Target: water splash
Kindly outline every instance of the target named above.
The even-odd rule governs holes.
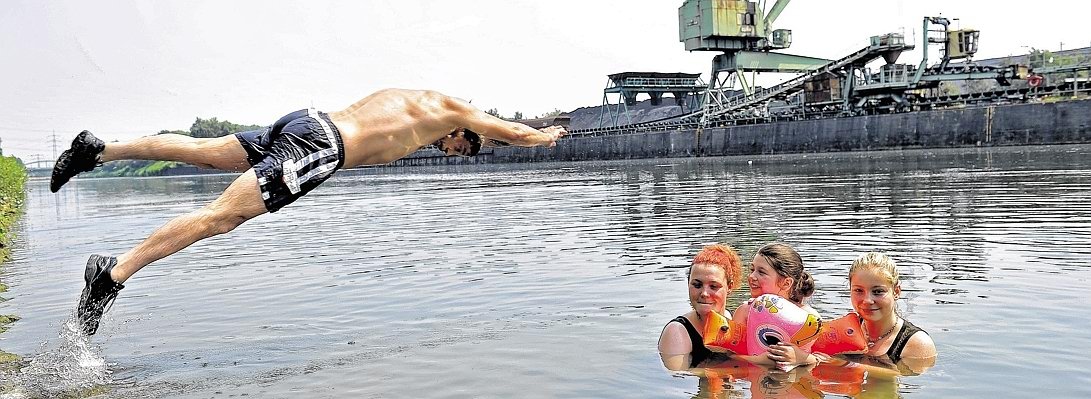
[[[98,348],[91,345],[89,337],[82,333],[75,318],[69,318],[62,326],[59,345],[51,350],[49,341],[43,343],[37,354],[23,361],[21,369],[13,372],[0,372],[4,383],[0,387],[0,399],[46,398],[63,397],[81,397],[94,394],[110,381],[110,373],[104,358],[98,354]]]

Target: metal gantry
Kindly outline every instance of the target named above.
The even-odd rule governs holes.
[[[1071,65],[1032,68],[1026,65],[984,65],[971,61],[979,45],[979,31],[971,29],[950,29],[951,20],[943,17],[923,17],[922,44],[924,55],[918,65],[896,63],[901,53],[916,48],[897,33],[873,36],[868,46],[834,61],[777,53],[770,50],[787,48],[791,42],[791,30],[772,29],[772,24],[789,1],[779,0],[766,12],[765,3],[742,0],[687,0],[679,10],[679,39],[689,51],[720,51],[713,59],[711,80],[698,97],[702,100],[700,106],[672,117],[638,123],[619,119],[635,101],[635,89],[645,84],[638,75],[613,74],[605,92],[599,128],[573,131],[573,135],[598,135],[769,122],[776,120],[806,119],[925,110],[944,107],[987,103],[992,104],[1033,101],[1045,96],[1090,94],[1091,57]],[[798,75],[769,88],[758,88],[746,72],[792,72]],[[992,80],[997,88],[952,92],[949,85]],[[928,47],[941,44],[940,60],[929,66]],[[614,114],[612,126],[603,123],[606,110]],[[886,62],[873,71],[867,65],[880,58]],[[621,96],[616,107],[607,100],[611,93]]]
[[[611,126],[628,125],[632,124],[629,111],[629,107],[636,104],[638,95],[645,94],[650,97],[651,105],[656,106],[660,105],[665,94],[672,95],[676,103],[682,110],[683,114],[690,113],[696,110],[700,102],[699,97],[706,87],[699,74],[684,73],[636,72],[625,72],[610,75],[604,92],[602,105],[600,109],[599,128]],[[616,97],[617,103],[611,103],[611,97]]]

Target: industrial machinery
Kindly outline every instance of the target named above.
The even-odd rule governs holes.
[[[691,113],[697,110],[700,104],[700,95],[705,91],[705,86],[699,74],[678,73],[640,72],[623,72],[607,76],[609,79],[603,95],[603,101],[599,117],[599,127],[619,126],[624,116],[626,124],[632,124],[629,114],[629,107],[635,105],[638,94],[647,94],[651,99],[651,106],[661,105],[664,94],[671,94],[683,113]],[[613,96],[619,97],[617,104],[610,102]]]
[[[972,58],[978,50],[980,32],[973,29],[951,29],[951,19],[943,17],[923,17],[921,45],[924,55],[918,65],[896,63],[902,52],[916,48],[898,32],[871,37],[867,46],[836,60],[830,60],[774,52],[790,47],[793,33],[786,29],[773,29],[773,25],[790,0],[777,0],[767,9],[765,0],[685,0],[679,11],[679,40],[688,51],[715,51],[708,86],[699,93],[700,105],[690,103],[681,115],[655,120],[623,124],[615,115],[612,125],[606,126],[600,116],[600,128],[572,132],[576,135],[671,129],[684,126],[697,128],[788,120],[918,111],[943,107],[982,103],[1018,102],[1057,93],[1091,92],[1091,61],[1072,65],[1032,68],[1025,65],[986,65],[975,63]],[[607,94],[620,94],[623,98],[616,109],[633,104],[638,93],[647,92],[656,103],[663,92],[673,93],[677,99],[701,86],[699,74],[622,73],[613,75],[604,93],[604,109],[608,109]],[[757,88],[747,73],[776,72],[798,74],[774,86]],[[976,81],[996,82],[984,90],[948,90],[951,84],[965,84]],[[928,47],[934,45],[941,46],[940,60],[929,66]],[[881,58],[884,62],[874,70],[868,65]],[[1049,83],[1042,78],[1048,74],[1060,77]]]
[[[679,39],[688,51],[715,51],[720,53],[713,58],[708,89],[703,99],[705,107],[703,115],[711,115],[714,110],[727,106],[737,84],[743,96],[752,96],[755,91],[753,79],[747,79],[746,72],[806,73],[828,63],[830,60],[773,52],[790,47],[792,38],[791,31],[786,29],[773,29],[773,24],[791,0],[777,0],[767,9],[765,0],[758,1],[736,0],[686,0],[679,9]]]

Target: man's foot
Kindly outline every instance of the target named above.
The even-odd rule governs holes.
[[[101,164],[99,156],[105,148],[105,143],[85,129],[75,137],[70,148],[62,152],[56,161],[52,174],[50,185],[50,191],[56,192],[73,177],[82,172],[90,171]]]
[[[87,263],[85,271],[85,284],[77,310],[78,321],[85,334],[89,336],[95,334],[102,316],[124,286],[114,281],[110,274],[117,262],[115,257],[91,255]]]

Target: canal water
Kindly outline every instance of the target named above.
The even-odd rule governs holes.
[[[664,323],[688,310],[685,270],[693,254],[704,245],[723,241],[741,249],[745,258],[765,242],[782,241],[797,247],[818,285],[811,304],[829,318],[849,312],[846,270],[862,251],[885,251],[899,263],[903,284],[902,314],[932,335],[939,352],[936,366],[923,375],[827,391],[827,398],[853,394],[877,397],[1083,397],[1091,394],[1086,358],[1091,342],[1091,313],[1084,308],[1091,276],[1091,145],[575,163],[343,171],[299,202],[148,266],[129,281],[90,342],[69,333],[85,261],[91,253],[121,254],[172,217],[211,201],[234,179],[232,175],[128,179],[77,179],[57,194],[48,193],[46,180],[32,181],[12,260],[0,269],[0,279],[9,285],[0,313],[23,317],[0,337],[0,349],[26,358],[23,371],[0,373],[9,398],[99,394],[117,398],[300,397],[554,397],[609,398],[765,397],[799,394],[807,376],[769,376],[755,371],[713,380],[664,370],[655,346]],[[747,294],[741,290],[731,297],[732,308]]]

